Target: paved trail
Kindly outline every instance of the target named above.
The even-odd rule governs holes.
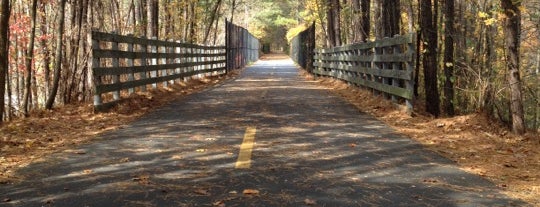
[[[18,172],[26,178],[22,183],[0,186],[0,200],[9,198],[11,202],[1,202],[0,206],[263,206],[501,206],[525,205],[524,203],[504,197],[493,184],[477,176],[460,171],[452,162],[424,149],[414,142],[398,134],[377,120],[363,113],[322,87],[301,78],[290,60],[261,61],[244,71],[240,77],[208,90],[181,99],[148,115],[125,128],[102,135],[98,141],[82,146],[74,151],[55,154],[40,163],[33,164]]]

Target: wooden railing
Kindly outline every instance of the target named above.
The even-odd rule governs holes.
[[[314,59],[314,68],[313,73],[319,75],[335,77],[353,84],[371,89],[376,94],[382,94],[386,97],[396,101],[404,100],[409,112],[412,112],[413,106],[414,67],[416,38],[415,34],[393,37],[372,42],[348,45],[327,49],[316,49]]]
[[[165,41],[112,34],[92,31],[93,79],[95,85],[94,104],[96,111],[104,110],[121,100],[121,96],[127,96],[136,91],[145,91],[148,84],[155,89],[160,82],[163,86],[182,80],[206,76],[218,75],[226,73],[226,51],[224,46],[206,46],[182,43],[171,41]]]

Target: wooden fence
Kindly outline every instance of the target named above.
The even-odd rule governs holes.
[[[366,43],[353,44],[327,49],[315,49],[314,64],[313,73],[318,75],[329,76],[343,80],[356,85],[371,89],[376,94],[382,94],[386,97],[396,101],[404,100],[409,112],[412,112],[413,106],[414,67],[416,38],[415,34],[408,34],[410,35],[398,36]]]
[[[158,83],[166,86],[177,81],[205,76],[217,75],[226,73],[226,46],[206,46],[169,41],[165,41],[112,34],[92,31],[93,79],[95,87],[94,104],[96,111],[104,110],[121,100],[121,96],[126,96],[138,90],[145,91],[148,84],[155,89]]]

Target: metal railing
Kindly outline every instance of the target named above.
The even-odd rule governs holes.
[[[312,72],[313,66],[313,61],[315,45],[315,22],[310,27],[300,33],[291,40],[290,47],[290,58],[294,61],[300,66],[309,72]]]
[[[255,62],[259,59],[259,55],[260,45],[259,40],[245,29],[230,22],[226,20],[226,40],[227,62],[227,69],[228,71],[241,68],[245,66],[251,62]]]

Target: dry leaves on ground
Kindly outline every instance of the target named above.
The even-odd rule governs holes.
[[[509,132],[508,128],[479,114],[462,115],[449,118],[434,118],[426,114],[422,113],[423,109],[422,103],[416,103],[414,116],[407,115],[402,108],[380,97],[374,97],[372,93],[347,84],[341,81],[329,78],[316,78],[319,84],[332,90],[356,106],[359,110],[371,114],[400,132],[418,141],[428,148],[456,162],[464,170],[487,178],[492,181],[503,190],[503,192],[511,197],[521,199],[535,206],[540,206],[540,144],[536,141],[540,135],[536,133],[530,133],[523,136],[519,136]],[[314,81],[314,77],[302,71],[302,76]]]
[[[240,73],[236,71],[226,76],[198,79],[171,85],[167,88],[160,87],[151,91],[130,96],[124,101],[106,113],[94,113],[92,104],[65,105],[49,111],[43,110],[33,112],[29,118],[15,120],[5,123],[0,128],[0,183],[14,182],[23,179],[16,174],[17,169],[26,166],[30,163],[44,158],[49,154],[63,150],[77,154],[84,154],[85,152],[72,150],[75,146],[89,142],[104,132],[122,127],[148,112],[183,96],[196,92],[216,84],[221,81],[232,78]]]

